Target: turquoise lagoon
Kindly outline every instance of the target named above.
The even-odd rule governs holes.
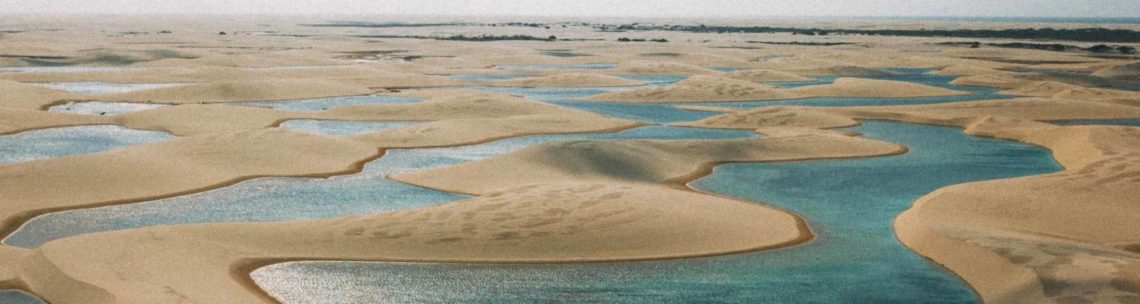
[[[1060,170],[1047,151],[1023,144],[966,136],[959,129],[885,122],[870,122],[852,129],[869,137],[904,144],[912,150],[906,154],[881,158],[781,163],[732,164],[719,166],[713,174],[691,184],[699,190],[772,204],[806,217],[818,238],[807,244],[773,251],[705,258],[647,262],[549,265],[484,265],[353,262],[298,262],[273,265],[255,271],[252,276],[260,286],[286,303],[458,302],[489,303],[546,302],[635,303],[655,302],[738,303],[975,303],[979,301],[973,291],[954,276],[905,248],[895,239],[891,227],[894,217],[909,207],[915,199],[938,188],[959,183],[1046,173]]]

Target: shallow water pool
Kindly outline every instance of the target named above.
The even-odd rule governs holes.
[[[184,85],[179,83],[154,83],[132,84],[125,84],[98,82],[61,82],[59,83],[39,83],[34,85],[46,88],[80,94],[89,95],[97,95],[119,93],[173,87]]]
[[[419,122],[399,121],[346,121],[324,120],[297,119],[285,121],[280,127],[292,130],[318,134],[338,136],[357,135],[399,128],[412,125]]]
[[[468,196],[451,194],[392,181],[385,178],[388,174],[452,165],[486,158],[511,152],[533,145],[551,142],[581,140],[632,140],[637,139],[660,140],[736,138],[759,137],[755,133],[739,131],[656,126],[630,129],[617,133],[541,135],[522,137],[469,146],[422,149],[396,149],[387,151],[386,155],[365,165],[362,173],[326,178],[294,178],[280,177],[255,179],[210,191],[141,203],[64,211],[42,215],[31,219],[2,242],[9,245],[28,248],[34,248],[54,239],[86,233],[152,226],[194,223],[297,220],[327,218],[392,211],[421,207],[464,199]]]
[[[350,96],[300,100],[286,101],[248,102],[236,105],[247,106],[266,107],[281,110],[299,112],[311,112],[322,111],[337,107],[352,105],[389,105],[412,104],[423,102],[421,100],[413,98],[391,96],[375,95],[368,96]]]
[[[0,291],[0,303],[9,304],[44,304],[47,303],[29,294],[22,291],[8,290],[4,291]]]
[[[163,104],[152,104],[132,103],[112,102],[88,101],[86,102],[69,102],[65,104],[52,106],[48,110],[52,112],[58,112],[89,115],[116,115],[153,109],[168,106]]]
[[[110,125],[63,127],[28,131],[7,135],[0,136],[0,164],[23,162],[77,155],[95,153],[128,146],[151,143],[173,139],[172,135],[164,132],[136,130]]]

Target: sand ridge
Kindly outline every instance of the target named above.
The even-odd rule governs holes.
[[[493,86],[514,87],[625,87],[642,85],[642,83],[625,79],[615,76],[601,74],[585,73],[562,73],[534,78],[498,81],[487,83]]]
[[[926,85],[899,81],[853,78],[838,78],[831,84],[807,86],[788,89],[782,89],[758,83],[721,76],[710,76],[698,75],[665,88],[652,88],[623,92],[618,92],[593,96],[585,99],[591,101],[614,102],[651,102],[658,103],[681,102],[711,102],[784,100],[831,97],[874,98],[907,98],[969,95],[968,92],[947,89]]]

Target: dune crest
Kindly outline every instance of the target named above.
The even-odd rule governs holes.
[[[495,86],[518,87],[621,87],[642,85],[642,83],[614,76],[600,74],[584,73],[563,73],[535,78],[499,81],[489,83]]]
[[[757,101],[802,99],[825,97],[899,98],[930,97],[968,95],[968,92],[947,89],[926,85],[897,81],[851,78],[840,78],[831,84],[800,87],[791,89],[782,89],[753,82],[720,76],[697,75],[665,88],[650,88],[632,91],[611,93],[589,97],[585,100],[609,102],[656,102],[661,103],[704,102]]]

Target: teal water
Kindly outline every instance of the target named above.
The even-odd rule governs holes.
[[[378,104],[387,105],[410,104],[418,103],[423,101],[418,99],[392,96],[372,95],[370,96],[355,96],[324,98],[288,101],[253,102],[238,104],[244,106],[249,106],[266,107],[280,110],[300,112],[313,112],[327,110],[331,108],[352,105],[365,105]]]
[[[344,121],[299,119],[285,121],[280,127],[292,130],[318,134],[338,136],[356,135],[376,132],[409,126],[418,122],[400,121]]]
[[[570,134],[527,136],[477,145],[442,148],[389,150],[386,155],[367,164],[361,173],[327,178],[260,178],[209,191],[153,201],[122,205],[55,212],[33,218],[2,242],[9,245],[28,248],[34,248],[52,240],[80,234],[151,226],[196,223],[298,220],[328,218],[410,209],[463,199],[467,196],[451,194],[392,181],[385,178],[389,174],[458,164],[503,154],[541,143],[581,140],[662,140],[735,138],[758,137],[752,132],[657,126],[651,126],[604,134]],[[346,128],[356,128],[347,123]]]
[[[20,291],[15,291],[9,290],[7,291],[0,291],[0,303],[9,304],[45,304],[45,302],[27,293]]]
[[[168,106],[163,104],[152,104],[132,103],[112,102],[90,101],[88,102],[69,102],[65,104],[52,106],[49,111],[54,112],[58,112],[89,115],[116,115],[153,109]]]
[[[302,262],[277,264],[254,271],[253,279],[266,290],[286,303],[456,302],[481,303],[531,303],[554,302],[615,303],[977,303],[977,296],[958,279],[898,244],[891,228],[893,219],[919,197],[943,186],[966,182],[1047,173],[1061,169],[1046,150],[1022,144],[967,136],[958,129],[884,122],[869,122],[852,130],[870,137],[903,144],[912,149],[908,154],[887,157],[844,160],[719,165],[713,174],[692,184],[696,189],[763,202],[796,212],[807,219],[818,237],[808,244],[773,251],[706,258],[646,262],[550,265],[485,265],[348,262]]]
[[[134,130],[117,126],[103,125],[96,126],[86,126],[55,128],[29,131],[7,135],[0,136],[0,164],[15,163],[93,153],[134,145],[145,144],[173,139],[174,137],[165,132]]]
[[[1071,120],[1049,121],[1049,123],[1060,125],[1070,126],[1079,125],[1107,125],[1130,126],[1135,126],[1140,127],[1140,119],[1110,119],[1106,120]]]
[[[98,82],[61,82],[59,83],[46,83],[34,84],[37,86],[74,93],[88,95],[95,95],[119,93],[172,87],[184,85],[176,83],[153,83],[131,84],[125,84]]]

